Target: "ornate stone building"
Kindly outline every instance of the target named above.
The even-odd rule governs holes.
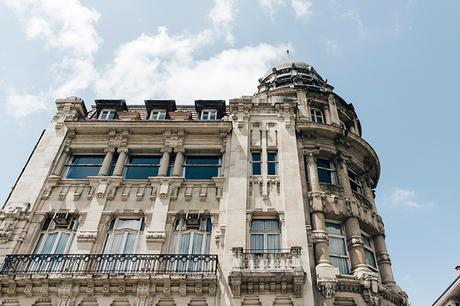
[[[380,167],[376,153],[361,136],[361,127],[353,106],[333,92],[333,88],[311,66],[301,62],[287,61],[276,66],[260,79],[257,94],[230,100],[229,105],[220,100],[196,100],[194,106],[176,105],[175,100],[146,100],[144,105],[126,105],[125,100],[97,100],[89,112],[81,99],[74,97],[56,100],[57,111],[50,126],[43,133],[0,213],[1,305],[73,305],[77,306],[180,305],[329,305],[408,305],[407,296],[395,283],[385,242],[383,223],[376,209],[373,191],[378,182]]]

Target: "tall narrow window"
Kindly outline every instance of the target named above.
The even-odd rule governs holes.
[[[212,227],[211,219],[208,217],[201,218],[198,214],[191,214],[186,217],[183,217],[176,220],[173,236],[171,251],[174,254],[209,254],[210,243]]]
[[[320,159],[318,157],[317,162],[318,175],[319,181],[320,183],[335,184],[337,183],[336,176],[335,168],[333,163],[330,160]]]
[[[64,173],[64,177],[68,179],[84,179],[90,176],[97,176],[102,165],[104,159],[104,155],[73,155],[70,159],[65,168]]]
[[[281,245],[280,238],[281,231],[279,221],[275,219],[253,219],[251,223],[250,233],[251,241],[250,240],[251,245],[250,247],[252,251],[259,252],[273,252],[279,250]]]
[[[360,194],[363,194],[361,184],[357,175],[355,172],[349,169],[348,171],[348,175],[350,184],[352,190]]]
[[[175,158],[175,154],[173,154],[171,153],[169,161],[167,176],[172,176],[173,174]]]
[[[162,120],[166,119],[166,111],[156,111],[152,110],[150,116],[149,120]]]
[[[99,118],[97,119],[102,120],[111,120],[116,118],[116,112],[117,111],[108,109],[104,109],[100,111]]]
[[[136,219],[122,218],[118,218],[111,221],[104,249],[104,254],[131,254],[135,253],[137,246],[138,238],[140,233],[143,229],[144,224],[142,218]]]
[[[125,167],[125,179],[147,179],[148,177],[157,176],[160,165],[161,160],[161,156],[130,156],[127,163]]]
[[[341,224],[331,223],[326,223],[326,228],[328,233],[329,241],[329,251],[330,259],[332,263],[335,267],[338,267],[341,274],[350,274],[349,259],[347,250],[345,233]]]
[[[364,244],[364,250],[367,262],[367,263],[370,267],[372,269],[375,271],[377,271],[377,266],[376,259],[375,255],[374,248],[371,238],[367,235],[363,233],[362,236]]]
[[[206,110],[201,112],[201,120],[216,120],[217,118],[217,111],[214,110],[210,111],[208,110],[207,112]]]
[[[323,112],[319,109],[315,108],[311,108],[311,117],[313,122],[318,123],[324,123],[324,117]]]
[[[278,173],[278,162],[277,153],[273,152],[268,152],[267,155],[267,174],[270,175],[277,175]]]
[[[211,179],[212,177],[216,177],[220,175],[221,160],[220,156],[187,156],[186,161],[184,166],[185,176],[186,179]]]
[[[34,251],[37,254],[63,254],[67,253],[69,249],[78,226],[78,216],[66,213],[57,213],[52,217],[50,217],[45,220],[39,240]]]
[[[254,175],[261,175],[261,153],[259,152],[253,152],[251,155],[251,174]]]

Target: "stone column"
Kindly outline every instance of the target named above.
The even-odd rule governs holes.
[[[114,150],[116,150],[113,148],[108,148],[105,150],[106,154],[99,172],[98,175],[100,176],[104,176],[108,175],[112,162]]]
[[[319,152],[314,151],[316,152],[307,152],[307,170],[310,187],[312,192],[319,192],[321,191],[319,181],[317,169],[316,155],[317,156]]]
[[[170,156],[171,148],[167,147],[166,147],[162,149],[163,154],[160,165],[158,176],[167,176],[168,172],[169,164],[170,160]]]
[[[182,172],[184,160],[184,154],[185,150],[182,148],[175,148],[176,155],[174,165],[173,172],[173,176],[182,176]]]
[[[68,149],[67,149],[63,151],[60,157],[57,162],[53,172],[52,175],[60,176],[62,173],[62,172],[64,169],[66,162],[68,159],[70,155],[70,153]]]
[[[397,287],[394,278],[391,266],[391,262],[389,254],[388,254],[385,241],[385,237],[383,233],[379,233],[379,234],[375,236],[373,240],[378,264],[381,277],[383,284],[387,285],[391,288],[392,287]]]
[[[118,151],[119,155],[118,156],[117,162],[116,162],[113,174],[115,176],[122,176],[125,163],[128,156],[128,149],[126,148],[119,148]]]
[[[311,99],[308,99],[307,97],[306,102],[307,100],[306,105],[307,117],[308,121],[312,121],[311,114]]]
[[[324,107],[325,123],[328,124],[332,124],[329,108],[329,106],[324,106]]]

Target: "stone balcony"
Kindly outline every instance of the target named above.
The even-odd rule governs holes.
[[[305,282],[305,273],[300,263],[301,251],[301,247],[293,247],[287,250],[273,250],[269,251],[259,250],[246,250],[238,247],[233,249],[233,268],[229,278],[229,282],[234,296],[239,297],[242,293],[251,294],[283,294],[292,293],[296,297],[302,297],[302,289]]]

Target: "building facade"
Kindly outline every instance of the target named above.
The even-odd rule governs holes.
[[[460,266],[456,266],[455,269],[457,273],[457,277],[455,279],[447,288],[436,300],[432,305],[433,306],[460,306]]]
[[[228,105],[222,100],[197,100],[193,106],[176,105],[175,100],[146,100],[143,106],[129,105],[123,100],[97,100],[89,112],[80,98],[73,97],[56,100],[57,111],[50,126],[43,133],[0,213],[0,253],[3,261],[0,272],[1,305],[74,305],[78,306],[179,305],[203,306],[208,305],[359,305],[404,306],[408,304],[407,296],[395,283],[385,242],[383,222],[377,212],[373,191],[378,182],[380,167],[376,153],[361,136],[361,127],[353,106],[340,98],[314,68],[302,62],[288,61],[275,66],[260,79],[257,94],[230,100]]]

